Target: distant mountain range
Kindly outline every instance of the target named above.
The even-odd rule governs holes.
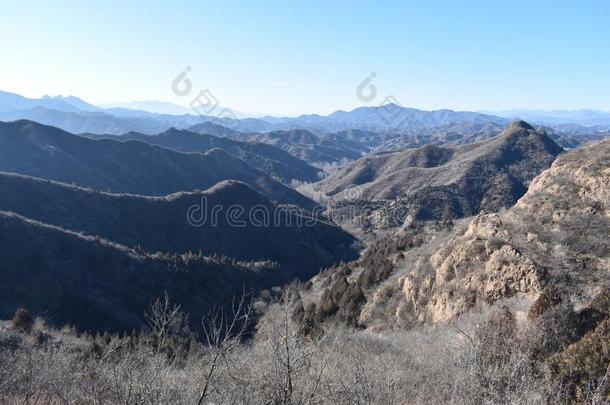
[[[76,97],[72,96],[65,97],[61,96],[53,97],[45,96],[39,99],[27,98],[17,94],[0,91],[0,112],[3,113],[19,110],[26,110],[36,108],[42,108],[71,113],[85,111],[90,112],[103,110],[101,108],[90,104]]]
[[[464,129],[497,126],[502,127],[515,119],[523,119],[534,124],[552,126],[578,125],[592,129],[610,131],[610,113],[591,110],[567,111],[537,111],[521,110],[487,113],[445,110],[427,111],[402,107],[396,104],[357,108],[351,111],[337,111],[327,116],[313,114],[294,117],[272,117],[252,118],[231,109],[237,119],[197,115],[194,110],[164,102],[150,101],[119,103],[101,106],[93,105],[73,96],[44,97],[39,99],[29,99],[13,93],[0,92],[0,121],[26,119],[58,127],[73,133],[89,133],[119,135],[132,131],[148,134],[155,134],[173,127],[181,129],[188,128],[195,132],[209,130],[211,135],[217,135],[221,132],[233,131],[250,133],[255,132],[290,131],[296,129],[306,130],[316,135],[354,130],[369,131],[382,134],[390,132],[422,137],[451,132],[460,132]],[[220,131],[219,125],[227,129]]]
[[[521,119],[529,122],[533,122],[539,124],[552,126],[564,124],[574,124],[587,127],[602,126],[607,128],[610,127],[610,112],[594,110],[583,109],[581,110],[554,110],[550,111],[534,110],[514,110],[490,113],[495,115],[512,119]]]
[[[382,106],[356,108],[351,111],[337,111],[327,116],[323,116],[315,114],[298,116],[293,118],[285,118],[265,117],[257,119],[250,118],[241,120],[221,119],[208,119],[213,122],[241,132],[265,132],[281,130],[304,129],[317,134],[324,133],[345,131],[356,129],[367,131],[385,131],[389,130],[410,131],[428,129],[450,124],[472,124],[493,122],[501,125],[506,124],[511,120],[496,116],[473,112],[458,112],[449,110],[426,111],[402,107],[395,104],[387,104]]]
[[[101,104],[100,107],[109,110],[121,109],[142,111],[155,114],[168,115],[197,115],[197,112],[192,108],[161,101],[133,101],[131,102],[122,102]],[[228,109],[234,117],[240,119],[249,117],[249,115],[232,109]]]
[[[132,110],[142,111],[157,114],[178,115],[193,114],[193,110],[190,108],[173,104],[168,102],[154,101],[133,101],[131,102],[122,102],[101,104],[100,106],[105,109],[111,110],[115,109]]]
[[[0,91],[0,121],[11,121],[25,119],[60,128],[73,133],[93,133],[118,135],[131,131],[136,131],[151,134],[158,133],[173,127],[183,128],[194,125],[202,121],[200,117],[193,115],[178,115],[156,114],[144,111],[118,108],[106,109],[90,104],[76,97],[50,97],[46,96],[39,99],[26,98],[19,95]]]

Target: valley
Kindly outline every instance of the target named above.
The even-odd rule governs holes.
[[[52,377],[36,376],[39,388],[72,374],[56,372],[61,362],[96,369],[95,384],[124,386],[108,377],[129,363],[172,384],[185,369],[192,375],[207,369],[228,392],[208,394],[220,402],[244,396],[263,398],[275,395],[257,388],[274,373],[291,373],[296,385],[291,394],[319,398],[320,403],[351,402],[364,386],[354,379],[354,390],[340,391],[340,377],[369,380],[371,403],[393,403],[398,396],[415,402],[433,396],[435,381],[448,381],[451,373],[460,375],[460,389],[444,387],[439,395],[448,400],[457,396],[467,402],[496,402],[508,394],[518,403],[535,394],[552,402],[554,395],[579,401],[587,387],[604,387],[607,374],[610,273],[610,145],[602,122],[595,127],[536,124],[480,113],[399,109],[399,125],[387,126],[379,117],[379,107],[292,118],[243,118],[239,124],[223,119],[190,116],[169,118],[127,110],[107,110],[70,98],[34,100],[11,97],[13,108],[58,109],[64,114],[93,115],[105,125],[68,126],[22,119],[0,123],[0,264],[0,364],[20,381],[29,378],[8,364],[25,362],[29,353],[48,358],[36,366]],[[492,375],[511,387],[486,387],[480,373]],[[390,378],[417,391],[389,390],[382,383]],[[323,399],[320,389],[307,385],[316,374],[333,400]],[[181,403],[203,394],[174,387]],[[69,396],[91,397],[80,380]],[[291,371],[276,368],[294,354],[299,357]],[[14,395],[21,397],[23,385],[8,382]],[[517,390],[518,381],[528,381],[527,391]],[[116,395],[94,394],[115,403]],[[171,402],[165,389],[157,395]],[[242,374],[257,369],[261,374]]]
[[[0,25],[0,405],[610,405],[610,30],[610,1],[572,1],[288,1],[46,1],[2,1]]]

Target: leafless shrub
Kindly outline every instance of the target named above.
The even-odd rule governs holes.
[[[146,334],[127,336],[106,335],[86,336],[67,330],[44,329],[47,340],[38,343],[28,334],[15,330],[7,323],[0,323],[0,402],[59,403],[126,403],[147,404],[184,403],[329,404],[340,403],[363,404],[394,403],[562,403],[574,398],[591,403],[602,403],[607,400],[608,380],[607,362],[593,355],[607,350],[607,321],[596,328],[580,346],[571,345],[557,356],[558,365],[571,364],[588,373],[579,374],[577,398],[564,383],[552,384],[542,373],[544,361],[537,353],[538,335],[542,330],[537,320],[523,319],[518,322],[506,307],[487,313],[469,315],[452,324],[418,328],[408,331],[388,331],[383,334],[349,328],[340,323],[324,323],[317,334],[303,333],[302,322],[317,311],[293,292],[285,292],[278,301],[271,302],[258,320],[256,334],[250,337],[253,306],[246,296],[237,299],[232,309],[211,311],[203,320],[202,341],[190,343],[179,361],[166,353],[174,351],[172,321],[180,311],[164,295],[149,315],[151,324],[160,326]],[[170,342],[160,351],[158,341]]]
[[[240,299],[234,302],[232,313],[230,317],[226,317],[223,308],[216,308],[210,311],[206,317],[202,320],[202,324],[206,343],[209,350],[210,361],[206,372],[204,384],[197,402],[198,405],[202,404],[209,394],[213,383],[213,381],[221,360],[226,361],[228,355],[239,345],[246,334],[250,325],[252,305],[245,300],[247,296],[244,291]]]
[[[27,309],[19,307],[16,311],[14,316],[12,320],[12,324],[14,328],[24,331],[29,332],[34,323],[34,317]]]

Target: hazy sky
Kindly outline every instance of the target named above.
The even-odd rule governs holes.
[[[155,99],[187,105],[199,90],[209,89],[222,104],[245,112],[281,114],[322,113],[379,103],[392,94],[404,106],[426,109],[497,110],[520,108],[561,109],[592,108],[610,111],[610,1],[316,1],[95,1],[4,1],[0,11],[0,89],[33,97],[74,94],[94,103]],[[189,65],[193,92],[183,98],[173,94],[169,83]],[[377,97],[366,103],[356,97],[356,87],[373,71]]]

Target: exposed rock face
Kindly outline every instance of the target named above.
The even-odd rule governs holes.
[[[500,242],[499,235],[508,236],[497,214],[481,214],[473,220],[464,235],[458,237],[429,256],[420,257],[411,271],[407,275],[392,279],[379,290],[399,290],[403,296],[399,297],[397,309],[390,312],[395,314],[397,324],[406,326],[410,325],[445,321],[464,313],[476,305],[492,304],[501,299],[523,294],[534,294],[540,290],[545,278],[545,270],[520,252],[507,241]],[[397,296],[393,293],[377,291],[371,301],[365,306],[360,319],[361,323],[374,325],[378,323],[374,315],[382,312],[373,307],[382,304],[380,298],[383,294]]]
[[[506,298],[534,301],[547,286],[566,296],[583,301],[610,284],[610,140],[578,149],[562,156],[552,166],[533,181],[527,193],[513,208],[500,213],[480,213],[465,226],[458,226],[453,235],[437,243],[431,242],[404,253],[402,263],[398,263],[394,275],[370,292],[359,319],[362,325],[375,329],[383,329],[446,321],[477,307],[485,306]]]

